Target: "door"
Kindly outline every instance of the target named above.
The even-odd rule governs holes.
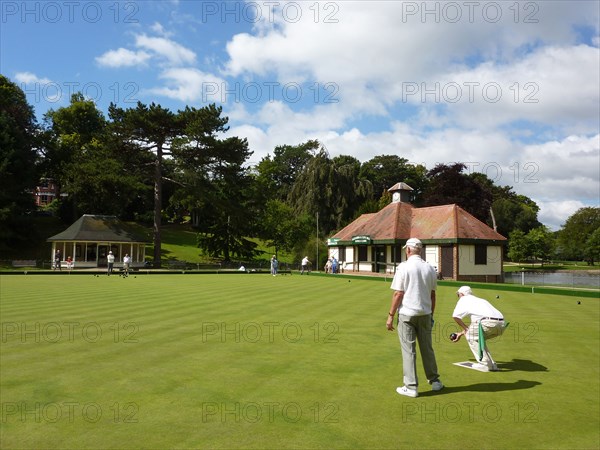
[[[373,258],[374,264],[374,272],[381,273],[385,273],[387,268],[386,259],[386,246],[376,246],[372,248],[374,252]]]
[[[97,250],[98,248],[98,258],[97,263],[98,267],[106,267],[108,266],[107,261],[107,257],[109,250],[109,246],[107,245],[98,245]]]
[[[441,246],[441,274],[444,279],[453,279],[454,271],[454,257],[453,246]]]

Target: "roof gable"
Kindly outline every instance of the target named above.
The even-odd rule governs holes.
[[[115,216],[93,215],[84,215],[65,230],[47,239],[47,241],[91,241],[114,242],[147,242],[147,239],[139,236],[126,224],[122,222]]]
[[[332,237],[344,241],[351,241],[353,236],[362,235],[370,236],[373,241],[395,240],[403,241],[415,236],[424,241],[431,240],[471,240],[506,241],[504,237],[460,207],[455,204],[420,208],[416,208],[407,203],[398,202],[389,204],[378,212],[363,215],[337,233]]]

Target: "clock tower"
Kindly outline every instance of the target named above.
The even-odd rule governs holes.
[[[414,190],[410,186],[403,182],[397,183],[388,190],[392,195],[392,203],[400,203],[398,202],[406,203],[410,203],[410,192]]]

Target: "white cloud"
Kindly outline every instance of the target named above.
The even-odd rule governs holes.
[[[492,127],[520,120],[541,123],[585,133],[596,131],[600,117],[600,53],[598,48],[582,45],[565,47],[547,47],[541,48],[510,64],[484,63],[473,69],[449,74],[439,81],[440,100],[450,99],[453,105],[449,107],[454,121],[463,126],[477,128]],[[411,100],[423,100],[423,95],[412,95]],[[430,88],[434,85],[435,79],[428,83]],[[424,99],[431,101],[434,95],[430,95]]]
[[[461,20],[457,24],[451,21],[452,13],[444,2],[337,2],[336,23],[324,23],[325,13],[323,3],[316,8],[302,3],[302,17],[298,22],[283,19],[282,5],[274,17],[281,19],[271,26],[256,27],[258,34],[242,33],[234,36],[226,45],[229,56],[224,73],[231,76],[254,75],[282,82],[305,80],[337,83],[344,100],[347,118],[366,113],[385,117],[392,106],[400,103],[421,104],[421,95],[407,97],[406,88],[417,86],[434,91],[437,82],[442,92],[440,104],[446,104],[453,121],[468,127],[491,127],[517,120],[548,121],[569,127],[571,132],[590,133],[590,117],[597,124],[598,116],[598,48],[577,44],[573,24],[597,26],[598,10],[589,2],[562,2],[521,4],[490,2],[483,4],[451,2],[461,8]],[[454,93],[448,83],[456,83],[463,88],[461,101],[456,104],[444,101],[444,93],[453,98]],[[462,83],[479,83],[473,101],[468,101],[468,88]],[[493,24],[494,8],[500,8],[501,20]],[[428,95],[427,102],[435,103],[434,96]],[[319,20],[315,20],[317,9],[320,13]],[[502,90],[494,93],[495,85]]]
[[[140,34],[135,36],[135,46],[149,51],[153,53],[157,56],[168,61],[169,64],[176,65],[194,64],[196,59],[196,54],[192,51],[172,40],[162,37],[152,37],[145,34]]]
[[[548,201],[550,202],[538,201],[537,203],[540,208],[540,211],[538,215],[538,220],[550,228],[551,230],[556,231],[560,229],[565,223],[567,219],[579,209],[588,206],[577,200],[565,200],[561,201]]]
[[[541,206],[540,219],[557,228],[580,205],[598,202],[599,189],[600,53],[598,46],[599,13],[595,2],[380,2],[281,2],[261,4],[262,20],[228,39],[225,62],[215,48],[198,50],[203,65],[198,64],[194,47],[183,46],[157,21],[149,28],[154,35],[136,34],[131,44],[135,52],[121,49],[106,53],[118,61],[134,60],[136,56],[155,63],[155,75],[161,85],[141,92],[186,103],[222,103],[232,126],[228,134],[247,138],[254,154],[251,163],[256,163],[280,144],[295,144],[318,138],[333,156],[348,154],[364,162],[380,154],[395,154],[431,168],[438,163],[465,162],[470,170],[484,172],[498,185],[511,185],[516,192],[534,199]],[[267,99],[264,90],[257,102],[244,98],[255,93],[243,90],[252,83],[273,83],[332,83],[336,88],[337,104],[306,100],[296,103]],[[460,8],[460,20],[451,20],[455,8]],[[185,11],[171,11],[170,22]],[[497,23],[494,19],[495,7],[502,13]],[[408,88],[419,90],[411,96]]]
[[[584,200],[589,203],[600,201],[600,135],[590,136],[569,136],[562,140],[524,146],[521,153],[521,160],[532,164],[529,169],[522,171],[520,181],[531,197],[535,197],[543,201],[565,198],[567,196]]]
[[[193,65],[196,61],[196,53],[173,40],[169,38],[171,34],[157,21],[149,28],[163,37],[148,36],[144,33],[134,35],[134,40],[133,44],[138,50],[134,51],[122,47],[115,50],[109,50],[100,56],[95,58],[96,62],[102,66],[114,68],[138,66],[142,65],[147,66],[150,61],[154,59],[163,67],[177,67],[189,65]]]
[[[150,28],[153,32],[164,37],[170,37],[174,34],[173,33],[166,30],[161,23],[157,22],[155,22]]]
[[[110,50],[95,59],[99,65],[113,68],[146,65],[151,56],[150,54],[144,51],[132,51],[124,48],[120,48],[116,50]]]
[[[34,74],[30,72],[17,72],[14,77],[16,81],[21,83],[30,84],[36,83],[44,85],[51,83],[51,80],[47,78],[41,78]]]
[[[159,78],[167,80],[167,86],[148,89],[146,92],[151,94],[163,96],[181,101],[185,103],[196,102],[207,103],[213,94],[225,85],[225,81],[212,75],[193,68],[171,68],[163,71],[159,76]]]
[[[25,71],[27,72],[17,72],[14,77],[16,82],[21,83],[21,88],[25,91],[34,90],[32,91],[42,93],[47,101],[53,104],[60,104],[65,98],[62,87],[59,83],[54,82],[48,78],[44,77],[40,77],[33,73]]]

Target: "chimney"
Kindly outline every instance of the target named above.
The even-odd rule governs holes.
[[[392,194],[392,203],[396,203],[400,202],[405,203],[410,203],[410,192],[414,190],[410,186],[403,182],[399,182],[387,190]]]

